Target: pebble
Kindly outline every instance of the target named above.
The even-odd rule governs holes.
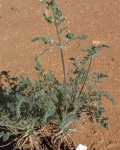
[[[95,40],[91,41],[93,45],[97,45],[104,44],[106,43],[102,41],[93,41]]]
[[[18,8],[13,6],[12,8],[11,6],[11,10],[17,12],[19,9]]]

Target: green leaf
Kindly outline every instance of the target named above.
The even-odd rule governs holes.
[[[68,33],[66,36],[67,38],[73,40],[71,39],[76,39],[77,38],[75,34],[73,33]]]
[[[43,38],[42,40],[43,37],[36,37],[34,38],[33,38],[32,42],[39,41],[39,40],[43,41]]]
[[[53,21],[53,18],[48,16],[46,13],[45,15],[44,15],[46,20],[50,23],[54,22]]]
[[[61,21],[59,22],[64,22],[65,20],[65,18],[63,18],[59,20]]]
[[[63,115],[63,119],[60,124],[60,127],[62,130],[67,127],[68,128],[71,123],[78,119],[78,116],[77,115],[73,113],[69,113],[68,115],[64,116]]]
[[[115,99],[110,93],[106,91],[102,91],[102,94],[106,97],[108,97],[106,98],[114,104],[115,104]]]
[[[39,58],[38,55],[36,55],[35,60],[36,64],[37,63],[39,62]]]
[[[39,40],[44,42],[46,44],[50,44],[51,46],[54,42],[51,38],[45,37],[37,37],[33,39],[32,42],[39,41]]]
[[[85,35],[80,35],[82,36],[77,36],[78,39],[84,40],[88,37]]]
[[[47,2],[48,6],[48,9],[53,9],[57,7],[57,5],[55,1],[50,1],[52,2]]]
[[[61,11],[57,8],[55,10],[55,16],[60,19],[61,16],[63,15]]]
[[[88,53],[84,56],[82,61],[79,62],[83,65],[85,65],[85,63],[89,60],[95,55],[103,48],[107,46],[106,45],[94,46],[92,45],[91,47],[85,50],[80,50]]]
[[[36,55],[35,62],[36,63],[35,68],[38,72],[39,70],[39,75],[42,76],[44,72],[44,68],[42,66],[39,62],[39,58],[38,55]]]
[[[0,133],[0,137],[2,137],[3,141],[4,142],[8,140],[11,134],[8,132],[5,133],[4,131]]]
[[[103,117],[100,121],[100,123],[104,128],[109,129],[108,120],[110,118],[107,118]]]

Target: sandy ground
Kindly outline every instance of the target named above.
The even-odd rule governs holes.
[[[77,148],[78,144],[86,144],[89,150],[120,150],[120,100],[119,102],[120,95],[120,38],[120,0],[57,0],[58,3],[63,13],[66,18],[66,22],[63,26],[67,26],[68,30],[75,33],[80,35],[84,33],[88,35],[88,39],[84,41],[80,41],[72,42],[64,51],[67,69],[71,67],[70,63],[69,58],[74,56],[80,59],[80,49],[87,46],[91,44],[91,41],[98,41],[107,43],[110,47],[110,49],[104,49],[98,56],[93,59],[92,68],[96,71],[108,73],[109,78],[105,82],[104,86],[116,99],[116,104],[114,107],[110,102],[105,101],[106,113],[109,117],[110,131],[104,129],[99,125],[94,123],[90,123],[87,119],[83,118],[75,123],[74,122],[73,128],[77,131],[74,131],[71,135]],[[31,79],[35,77],[34,64],[34,59],[36,54],[40,54],[41,51],[44,46],[41,42],[32,43],[31,41],[33,37],[40,36],[50,36],[56,39],[56,34],[53,26],[46,22],[43,17],[43,8],[37,0],[0,0],[0,71],[9,71],[12,76],[24,75],[28,75]],[[56,76],[62,80],[63,79],[62,72],[61,61],[59,55],[59,51],[55,48],[51,47],[50,51],[49,51],[41,58],[41,62],[46,69],[50,69],[55,71]]]

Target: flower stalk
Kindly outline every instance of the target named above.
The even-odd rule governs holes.
[[[65,106],[65,110],[64,110],[66,115],[67,111],[67,87],[66,74],[65,64],[63,51],[64,49],[64,47],[61,41],[60,33],[58,27],[56,18],[55,13],[55,8],[53,8],[53,10],[54,22],[56,29],[56,31],[59,43],[59,47],[61,56],[62,65],[63,69],[64,81],[65,97],[65,102],[66,102]]]

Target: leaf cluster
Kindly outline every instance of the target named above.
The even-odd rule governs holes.
[[[0,95],[0,110],[1,114],[0,119],[0,127],[4,127],[11,128],[17,133],[22,128],[26,130],[33,127],[39,126],[43,124],[47,124],[51,123],[57,125],[63,132],[69,129],[69,125],[77,119],[81,117],[84,112],[88,114],[91,120],[95,120],[108,129],[108,124],[107,122],[108,118],[105,118],[103,115],[105,111],[102,101],[103,97],[107,97],[107,99],[114,103],[114,98],[107,92],[100,89],[98,85],[102,79],[108,76],[101,73],[95,73],[88,69],[85,69],[84,65],[81,65],[81,61],[79,62],[74,58],[70,58],[74,66],[74,70],[70,72],[71,76],[67,85],[67,112],[65,115],[65,109],[66,105],[65,100],[64,84],[59,82],[50,70],[47,74],[39,61],[38,55],[35,59],[36,64],[35,68],[38,74],[38,78],[32,83],[28,77],[23,77],[21,76],[13,79],[17,83],[17,87],[13,88],[9,85],[4,92],[3,90]],[[5,135],[2,131],[0,136],[3,136],[4,140],[8,138],[4,138]],[[9,135],[7,131],[8,137],[11,133],[9,130]],[[88,49],[87,55],[90,53]],[[92,80],[92,83],[88,82]],[[84,60],[85,56],[83,59]]]

